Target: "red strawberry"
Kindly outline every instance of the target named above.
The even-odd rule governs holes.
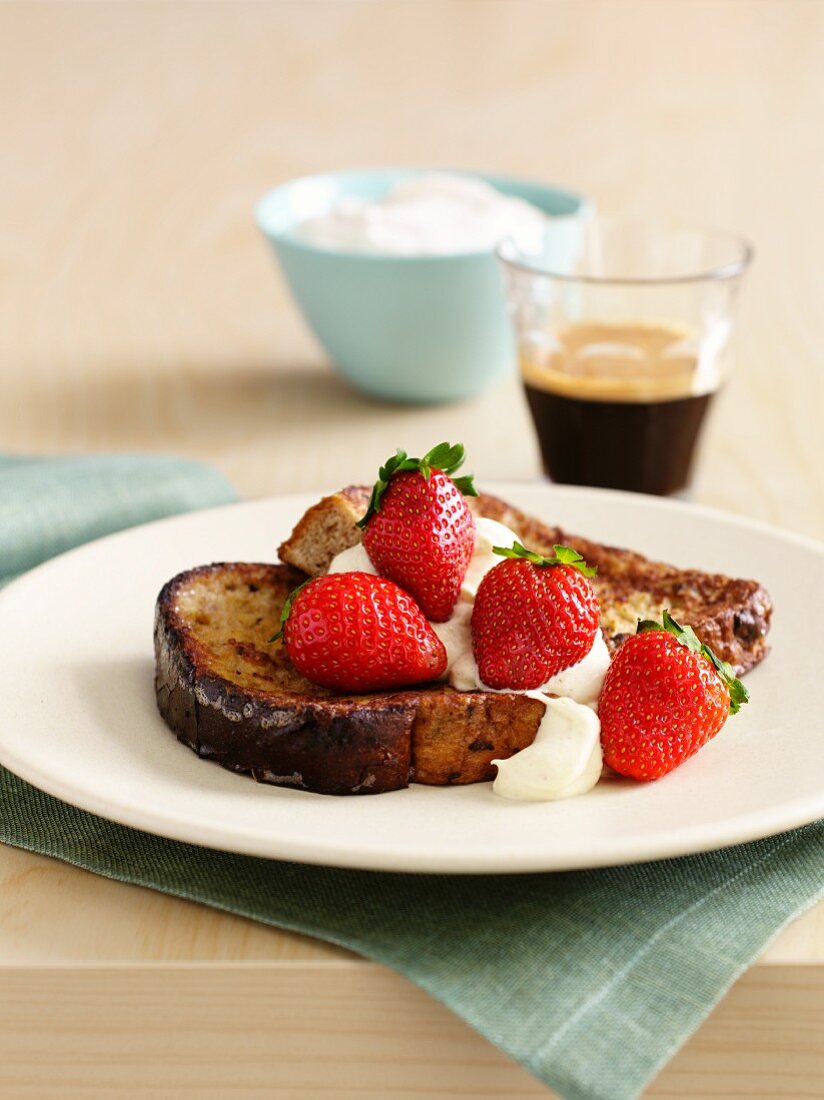
[[[555,557],[542,557],[515,543],[512,549],[494,548],[495,552],[507,558],[487,573],[478,588],[471,621],[473,650],[482,682],[492,688],[526,690],[538,688],[556,674],[581,660],[591,649],[598,629],[599,611],[597,598],[588,577],[596,571],[586,566],[580,554],[566,547],[555,546]]]
[[[363,544],[378,573],[391,579],[412,594],[429,620],[442,623],[451,617],[474,548],[475,528],[473,518],[463,494],[477,495],[470,476],[454,480],[449,476],[461,465],[464,455],[464,446],[441,443],[421,459],[410,458],[401,450],[380,469],[366,516],[359,524],[363,529]]]
[[[444,674],[447,664],[446,650],[411,596],[391,581],[361,572],[324,575],[308,582],[293,593],[283,611],[281,631],[286,651],[294,667],[307,678],[325,687],[354,692],[390,689],[436,679]]]
[[[682,628],[665,610],[662,625],[654,622],[639,623],[638,632],[621,646],[607,673],[600,698],[601,737],[605,763],[621,774],[644,782],[657,779],[680,765],[720,731],[730,713],[736,713],[748,699],[748,693],[729,667],[718,660],[709,648],[702,645],[690,627]]]

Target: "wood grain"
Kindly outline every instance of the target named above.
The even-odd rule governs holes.
[[[0,1099],[8,1100],[116,1100],[151,1095],[191,1098],[276,1096],[282,1100],[361,1100],[364,1096],[392,1100],[476,1100],[555,1096],[422,991],[383,968],[367,963],[292,963],[269,966],[50,969],[47,982],[37,969],[6,969],[0,989]],[[817,1100],[824,1075],[824,1052],[819,1041],[824,1024],[824,970],[801,975],[793,968],[779,967],[746,975],[645,1093],[646,1100],[724,1098]]]
[[[440,0],[273,3],[5,3],[0,6],[0,449],[40,453],[137,448],[193,455],[214,462],[248,495],[338,486],[345,458],[346,479],[365,480],[399,442],[414,450],[444,436],[464,439],[478,477],[532,478],[538,474],[537,453],[519,386],[513,379],[472,402],[436,410],[379,405],[349,390],[327,364],[297,315],[251,220],[253,201],[276,181],[323,168],[381,163],[446,164],[527,174],[580,188],[604,209],[648,213],[735,228],[754,239],[759,254],[742,302],[739,368],[709,429],[696,499],[824,537],[824,315],[821,298],[824,83],[824,4],[817,0]],[[297,1097],[547,1095],[408,983],[330,947],[5,848],[0,855],[0,1094],[11,1097],[131,1096],[136,1086],[181,1096],[270,1095]],[[809,1021],[820,1021],[824,908],[788,928],[651,1090],[648,1097],[814,1096],[823,1076]],[[236,1060],[195,1057],[195,1037],[213,1036],[216,1003],[236,1003]],[[172,1013],[185,1010],[180,1040],[172,1043]],[[324,1022],[321,1055],[311,1013]],[[56,1039],[43,1049],[44,1020]]]

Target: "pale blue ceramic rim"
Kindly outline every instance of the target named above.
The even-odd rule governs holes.
[[[292,178],[274,187],[261,196],[255,207],[255,220],[262,233],[272,241],[304,252],[348,259],[355,262],[416,264],[460,262],[472,257],[495,256],[495,248],[473,250],[442,255],[404,255],[331,248],[301,239],[293,230],[306,218],[291,213],[285,203],[289,192],[299,188],[328,181],[342,181],[355,185],[350,193],[356,193],[361,187],[376,198],[388,191],[392,184],[410,176],[433,172],[454,174],[483,180],[505,193],[524,198],[552,217],[574,217],[590,216],[594,212],[590,203],[580,193],[532,178],[477,170],[444,166],[399,166],[336,170]],[[330,193],[329,209],[339,196]]]

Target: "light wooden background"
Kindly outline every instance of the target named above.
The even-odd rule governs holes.
[[[824,2],[817,0],[314,0],[282,3],[0,3],[0,450],[50,452],[145,448],[202,457],[216,464],[248,495],[336,486],[342,478],[364,480],[397,444],[415,450],[443,437],[464,439],[479,477],[536,477],[538,457],[515,380],[471,403],[437,410],[385,407],[349,391],[328,366],[297,316],[252,221],[253,202],[267,187],[292,176],[335,166],[443,163],[533,175],[583,190],[604,210],[646,212],[735,229],[754,239],[759,253],[742,302],[739,370],[711,423],[696,497],[705,502],[824,537],[824,316],[821,273],[824,254]],[[546,1095],[530,1079],[400,979],[333,949],[6,849],[0,852],[0,1089],[1,1097],[171,1095],[208,1096],[421,1097]],[[824,1077],[824,914],[820,909],[787,930],[659,1079],[652,1096],[818,1097]],[[227,1038],[244,1056],[229,1063],[218,1051]],[[208,1009],[231,1005],[231,1025]]]
[[[480,476],[533,477],[539,469],[522,399],[514,382],[460,408],[412,411],[382,407],[350,392],[329,369],[295,313],[251,218],[254,200],[272,184],[294,175],[342,165],[425,163],[494,168],[537,176],[582,189],[605,210],[648,212],[737,229],[755,240],[759,253],[742,304],[740,370],[711,428],[699,498],[821,536],[824,531],[824,356],[821,268],[824,245],[822,137],[824,8],[820,0],[635,0],[344,2],[210,3],[7,4],[0,7],[0,279],[0,448],[45,450],[142,447],[187,452],[217,462],[245,493],[258,494],[338,483],[343,453],[353,476],[366,477],[400,440],[414,448],[442,436],[462,435]]]

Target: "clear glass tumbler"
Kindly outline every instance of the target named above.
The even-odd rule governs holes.
[[[505,241],[498,248],[510,313],[514,324],[520,369],[547,476],[556,482],[607,487],[661,495],[682,493],[689,488],[698,440],[712,399],[731,371],[734,306],[742,278],[754,254],[746,240],[724,232],[671,228],[638,221],[596,217],[551,219],[538,237]]]

